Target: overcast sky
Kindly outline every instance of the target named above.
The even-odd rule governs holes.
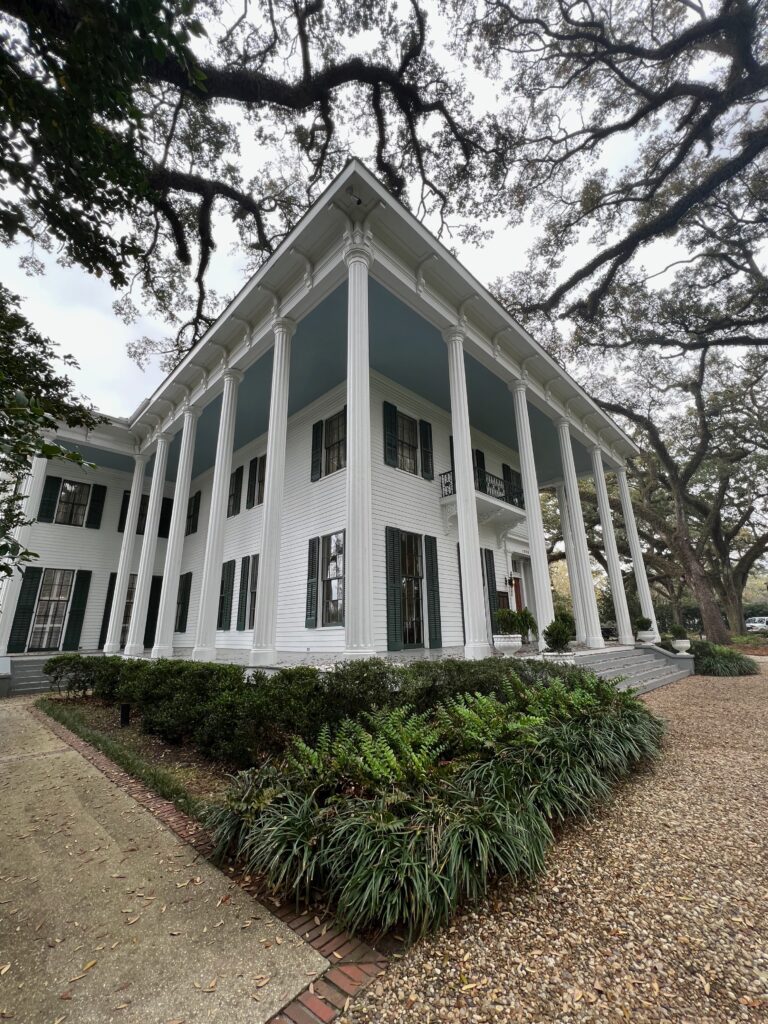
[[[0,249],[0,280],[23,299],[23,310],[35,326],[77,359],[80,369],[68,371],[80,393],[90,399],[105,414],[118,416],[130,414],[157,386],[164,377],[155,362],[142,371],[127,355],[126,343],[145,335],[161,338],[172,332],[160,321],[144,319],[127,326],[113,311],[112,304],[118,296],[104,278],[97,279],[77,267],[59,267],[54,257],[37,251],[47,267],[44,275],[28,276],[19,266],[19,257],[28,251],[24,246]],[[532,241],[532,228],[524,226],[511,230],[499,222],[493,238],[479,246],[463,245],[448,237],[445,244],[456,246],[460,261],[485,285],[525,266],[525,255]],[[209,284],[223,297],[235,295],[248,278],[244,259],[230,253],[236,236],[230,223],[219,219],[217,229],[217,247],[209,271]],[[430,25],[440,59],[457,74],[465,73],[474,96],[477,111],[492,109],[500,102],[500,83],[487,80],[470,68],[459,66],[442,44],[448,23],[441,21],[438,3]],[[622,139],[603,150],[602,161],[614,169],[632,157],[632,151]],[[264,159],[264,153],[253,140],[241,137],[243,162]],[[358,140],[359,150],[350,152],[365,162],[371,149],[365,140]],[[575,249],[565,266],[577,263],[586,254]],[[357,45],[375,44],[376,39],[357,38]],[[133,296],[138,303],[140,296],[134,291]]]

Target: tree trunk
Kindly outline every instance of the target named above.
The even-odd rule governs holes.
[[[717,602],[714,588],[691,543],[686,516],[681,502],[675,494],[676,518],[676,528],[675,545],[686,575],[686,580],[698,603],[702,619],[703,631],[709,641],[723,645],[729,641],[730,636]]]

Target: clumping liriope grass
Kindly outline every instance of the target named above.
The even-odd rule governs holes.
[[[376,709],[321,729],[314,745],[297,738],[282,757],[234,776],[227,800],[207,815],[220,855],[236,856],[275,892],[302,901],[319,892],[335,904],[338,917],[356,930],[403,928],[411,939],[445,925],[461,906],[482,900],[498,876],[532,877],[541,870],[553,838],[552,825],[585,814],[609,795],[613,786],[637,766],[659,754],[663,726],[632,693],[619,693],[613,684],[584,673],[540,673],[523,683],[509,671],[494,693],[455,693],[417,711],[409,705]]]

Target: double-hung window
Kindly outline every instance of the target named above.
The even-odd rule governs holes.
[[[51,650],[59,648],[74,576],[74,570],[46,569],[44,571],[28,645],[28,650]]]
[[[344,554],[345,532],[341,531],[322,537],[321,566],[322,592],[322,626],[344,625]]]
[[[326,475],[346,467],[346,408],[325,421],[325,466],[324,471]]]
[[[83,526],[87,509],[91,489],[90,484],[66,480],[62,480],[55,516],[55,523],[74,526]]]
[[[125,646],[127,639],[131,618],[136,588],[137,574],[130,574],[126,596],[126,600],[121,628],[120,644],[121,648]]]
[[[398,412],[397,417],[397,436],[398,468],[413,474],[417,474],[418,426],[417,420]]]

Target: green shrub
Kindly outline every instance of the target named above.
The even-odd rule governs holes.
[[[690,652],[694,657],[694,670],[696,674],[711,676],[742,676],[759,674],[758,664],[752,659],[740,653],[723,646],[710,643],[705,641],[692,640]]]
[[[563,652],[568,650],[568,646],[572,635],[570,627],[568,623],[562,619],[556,617],[545,629],[543,633],[543,637],[549,649],[554,652]]]
[[[538,625],[531,611],[526,607],[513,613],[516,619],[516,627],[513,631],[521,634],[524,638],[529,634],[538,637]]]
[[[688,639],[688,634],[684,626],[673,622],[669,629],[669,633],[672,639],[683,640]]]
[[[116,699],[124,662],[122,658],[115,656],[93,656],[85,657],[75,653],[57,655],[47,660],[43,667],[44,673],[49,676],[52,688],[61,693],[83,696],[90,692],[97,697],[111,703]]]
[[[219,853],[239,856],[248,871],[262,875],[274,891],[300,900],[316,889],[335,902],[340,919],[356,929],[404,927],[412,937],[445,924],[462,904],[483,898],[495,875],[531,875],[540,870],[552,836],[549,823],[587,812],[637,763],[658,753],[662,726],[636,697],[583,670],[563,675],[550,669],[529,686],[508,672],[497,675],[498,694],[455,694],[420,712],[404,706],[375,711],[322,728],[314,745],[296,738],[286,756],[236,776],[226,802],[212,811],[207,820]],[[415,692],[434,692],[434,681],[415,672]],[[491,674],[476,676],[487,684]]]
[[[638,617],[635,621],[635,628],[637,632],[648,631],[652,629],[652,619],[645,617]]]
[[[518,632],[518,620],[516,612],[508,608],[500,608],[495,614],[495,629],[497,634],[502,635],[511,635]]]
[[[569,639],[575,639],[576,633],[575,618],[571,613],[565,610],[560,610],[555,613],[555,620],[565,624],[569,633]]]

